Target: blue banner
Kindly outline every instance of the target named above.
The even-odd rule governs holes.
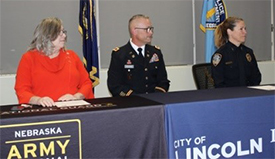
[[[97,34],[96,24],[95,11],[95,5],[94,0],[80,0],[79,24],[79,32],[81,33],[82,37],[82,39],[83,61],[91,79],[93,83],[93,87],[94,87],[99,84],[99,60],[98,55]]]
[[[204,0],[203,5],[202,11],[200,28],[205,34],[205,60],[206,62],[210,62],[212,54],[216,51],[217,48],[215,47],[214,38],[214,32],[217,26],[224,21],[227,17],[227,12],[226,7],[223,1],[224,0]]]
[[[275,128],[274,107],[275,95],[269,96],[243,98],[198,102],[170,104],[166,106],[166,120],[165,118],[168,150],[168,158],[175,159],[183,158],[188,159],[196,159],[237,158],[274,158],[275,144]]]

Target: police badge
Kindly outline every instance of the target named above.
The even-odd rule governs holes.
[[[247,61],[250,62],[251,62],[252,59],[249,53],[247,53],[246,56]]]

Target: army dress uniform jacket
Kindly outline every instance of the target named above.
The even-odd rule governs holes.
[[[258,67],[256,59],[254,55],[253,50],[241,44],[239,47],[236,46],[230,42],[227,42],[214,53],[212,57],[212,76],[214,81],[215,87],[229,87],[246,86],[250,86],[259,85],[261,81],[261,74]]]
[[[129,96],[134,94],[138,94],[158,92],[167,92],[170,86],[170,82],[167,78],[167,74],[163,57],[161,50],[157,47],[149,45],[145,45],[145,56],[142,62],[140,58],[129,42],[127,44],[119,48],[115,48],[112,52],[111,61],[108,72],[108,77],[107,82],[109,90],[113,96]]]

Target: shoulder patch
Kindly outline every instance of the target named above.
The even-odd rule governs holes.
[[[121,48],[117,47],[112,50],[115,51],[115,52],[119,50]]]
[[[215,53],[213,56],[212,63],[215,67],[219,64],[222,58],[222,55],[219,53]]]
[[[160,50],[160,47],[155,45],[155,48],[159,50]]]

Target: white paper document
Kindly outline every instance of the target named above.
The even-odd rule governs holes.
[[[55,105],[58,107],[63,107],[76,106],[85,105],[89,105],[91,104],[83,100],[72,100],[74,101],[69,101],[55,102]]]
[[[275,86],[270,85],[267,85],[263,86],[252,86],[247,88],[259,89],[262,90],[266,90],[270,91],[271,90],[275,90]]]

